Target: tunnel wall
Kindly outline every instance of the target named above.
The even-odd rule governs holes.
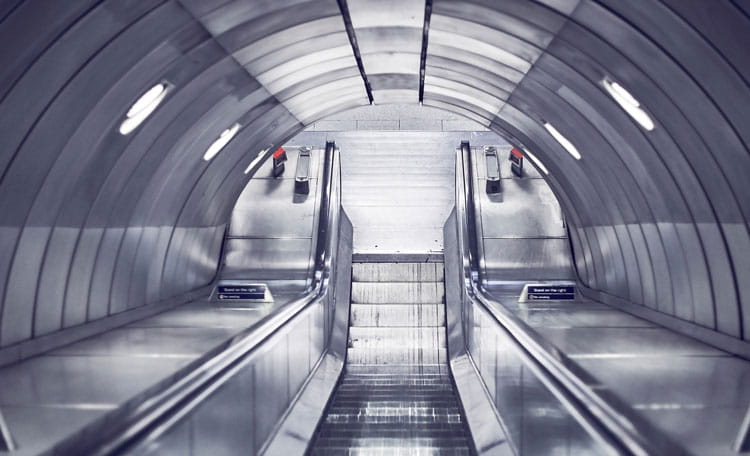
[[[178,3],[161,1],[43,2],[30,1],[4,12],[0,32],[4,35],[1,120],[0,243],[0,346],[5,347],[126,312],[135,308],[180,300],[187,293],[210,283],[216,273],[221,245],[232,206],[249,177],[241,171],[267,144],[290,136],[301,127],[297,120],[255,80],[244,71]],[[176,87],[169,100],[135,134],[121,135],[117,129],[131,103],[157,80],[167,80]],[[244,128],[219,156],[209,162],[202,160],[203,152],[225,126],[225,116],[243,123]]]
[[[433,0],[429,14],[394,21],[394,8],[375,11],[377,2],[320,0],[251,1],[247,0],[11,0],[0,4],[0,348],[175,299],[210,282],[216,271],[221,241],[233,205],[250,176],[242,171],[258,153],[326,115],[369,103],[368,93],[383,94],[383,101],[402,101],[423,92],[423,104],[459,113],[532,150],[551,172],[546,178],[567,216],[580,283],[603,298],[617,300],[739,341],[750,338],[750,234],[750,153],[750,55],[742,44],[750,40],[750,7],[737,0],[507,0]],[[167,81],[175,88],[142,126],[127,136],[116,131],[133,101],[159,81]],[[600,81],[606,77],[623,84],[643,105],[656,124],[653,131],[642,130],[607,94]],[[242,130],[215,159],[207,162],[200,158],[212,140],[236,121]],[[573,159],[541,125],[548,121],[580,149],[582,160]],[[424,45],[424,81],[413,67],[415,43]],[[352,28],[347,29],[340,6],[348,4]],[[354,52],[358,33],[365,43],[360,60]]]

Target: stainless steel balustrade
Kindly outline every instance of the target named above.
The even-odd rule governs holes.
[[[340,199],[340,165],[333,141],[326,145],[320,218],[315,257],[315,276],[305,296],[291,302],[257,326],[236,336],[215,356],[163,391],[146,400],[133,410],[126,411],[109,422],[106,428],[65,442],[56,449],[67,454],[184,454],[193,445],[200,445],[196,436],[187,437],[193,422],[199,422],[212,454],[233,454],[237,451],[259,452],[271,436],[277,423],[324,358],[334,312],[331,308],[335,301],[336,259],[340,251],[338,244],[341,229],[351,232],[351,224],[343,223]],[[273,357],[288,356],[287,368],[295,368],[296,372],[279,372]],[[311,351],[313,362],[294,363],[296,353]],[[270,408],[253,402],[253,391],[256,398],[269,400]],[[252,422],[235,422],[233,417],[259,421],[255,427]],[[289,399],[273,401],[273,394]],[[349,261],[343,261],[344,267],[349,268]]]
[[[449,308],[449,351],[454,372],[462,356],[466,356],[475,371],[482,379],[487,400],[495,406],[502,426],[516,453],[525,454],[545,454],[556,445],[566,445],[570,454],[673,454],[681,451],[663,440],[649,439],[650,431],[641,427],[629,417],[624,417],[605,402],[562,356],[555,348],[539,337],[517,318],[487,296],[481,286],[473,186],[471,176],[471,155],[468,143],[463,143],[457,153],[456,170],[456,209],[445,225],[446,275],[453,273],[455,278],[446,277],[449,298],[459,296],[461,303],[460,310]],[[495,437],[472,425],[472,432],[480,454],[490,454]],[[448,268],[449,257],[460,260],[459,269]],[[473,411],[469,408],[466,414],[471,425]],[[490,360],[489,352],[494,352]]]

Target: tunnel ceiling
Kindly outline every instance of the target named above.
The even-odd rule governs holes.
[[[458,113],[489,127],[535,155],[550,172],[545,176],[567,214],[580,282],[605,294],[738,339],[750,337],[750,291],[742,285],[750,280],[749,189],[750,77],[750,6],[741,0],[506,0],[502,1],[294,0],[10,0],[0,3],[0,117],[0,297],[0,345],[7,346],[176,296],[212,281],[231,207],[252,173],[253,158],[276,147],[316,119],[368,103],[419,102]],[[166,89],[157,108],[129,134],[119,132],[134,102],[158,83]],[[624,86],[655,124],[647,130],[630,117],[604,87],[604,80]],[[211,143],[236,124],[238,134],[211,160],[202,159]],[[582,157],[578,161],[556,140],[544,124],[551,125],[573,144]]]

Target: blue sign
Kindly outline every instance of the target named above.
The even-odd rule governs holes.
[[[528,300],[575,300],[575,286],[528,286],[527,291]]]
[[[219,300],[261,300],[265,299],[266,289],[266,285],[251,285],[247,286],[235,285],[219,285],[217,291],[217,296]]]

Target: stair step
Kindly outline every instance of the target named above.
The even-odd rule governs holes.
[[[432,417],[437,419],[444,417],[460,416],[457,405],[449,406],[445,406],[434,404],[429,404],[430,401],[422,401],[428,405],[422,406],[417,406],[413,405],[412,400],[403,404],[395,404],[391,406],[384,405],[385,403],[368,404],[364,406],[346,406],[337,402],[331,409],[328,415],[347,416],[380,416],[378,417],[391,416],[426,417]]]
[[[355,388],[341,390],[341,396],[342,400],[354,402],[371,402],[369,403],[399,401],[403,402],[426,401],[445,401],[441,398],[452,392],[451,388],[446,387],[444,388],[434,388],[430,390],[423,391],[416,388],[409,390],[398,391],[391,389],[382,389],[367,393],[358,392]]]
[[[447,363],[443,270],[443,265],[434,263],[361,263],[352,265],[352,298],[347,356],[345,370],[321,424],[310,455],[411,455],[472,455],[466,427]]]
[[[363,399],[347,398],[339,398],[336,403],[331,405],[331,409],[341,413],[345,410],[379,408],[388,408],[393,409],[397,408],[406,409],[424,409],[428,408],[443,409],[458,409],[458,402],[453,399],[440,399],[440,398],[420,400],[416,400],[416,398],[410,398],[400,401],[395,398],[387,398],[380,400],[371,400],[368,398]]]
[[[471,454],[469,448],[450,448],[428,447],[413,448],[396,445],[398,446],[388,447],[340,448],[334,448],[324,447],[316,448],[310,453],[315,456],[417,456],[468,456]]]
[[[352,282],[351,301],[354,304],[421,303],[443,303],[445,294],[443,282],[417,282],[413,283],[391,282]]]
[[[323,422],[320,431],[320,437],[344,437],[348,436],[363,437],[373,436],[380,437],[392,437],[411,436],[415,438],[432,436],[439,437],[443,437],[450,436],[454,437],[465,436],[462,423],[444,423],[436,422],[412,424],[404,423],[374,423],[354,422],[344,426]]]
[[[437,375],[450,376],[450,370],[446,364],[423,364],[419,365],[403,365],[381,366],[353,365],[347,365],[345,368],[345,377],[353,376],[362,377],[366,376],[371,378],[399,376],[426,375]]]
[[[433,437],[415,437],[406,442],[402,438],[386,437],[335,437],[331,436],[324,439],[326,445],[332,447],[398,447],[415,448],[420,447],[443,448],[466,447],[466,438],[463,436],[438,435]]]
[[[365,348],[378,351],[389,350],[393,348],[430,349],[446,348],[446,341],[444,328],[440,327],[351,327],[349,333],[349,348]]]
[[[354,263],[352,266],[352,282],[359,282],[444,282],[444,269],[442,263]]]
[[[380,304],[351,304],[351,327],[412,327],[416,326],[423,327],[429,326],[434,327],[443,327],[445,323],[445,305],[440,303],[399,304],[384,303]]]
[[[342,385],[347,385],[351,384],[356,385],[361,385],[384,386],[391,385],[395,386],[408,385],[426,385],[447,384],[451,384],[450,379],[444,376],[425,376],[381,377],[347,376],[343,380]]]
[[[373,352],[372,350],[364,348],[351,348],[347,350],[347,362],[353,364],[382,365],[417,365],[424,362],[429,364],[442,363],[447,363],[447,350],[443,348],[436,349],[422,350],[394,348],[389,351],[385,351]]]

